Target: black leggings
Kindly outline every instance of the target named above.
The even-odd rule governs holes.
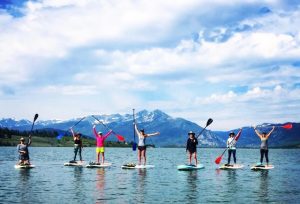
[[[263,158],[265,154],[266,162],[269,163],[268,152],[268,150],[262,149],[260,149],[261,158],[260,159],[261,164],[263,162]]]
[[[228,153],[228,164],[230,164],[231,156],[232,153],[233,155],[234,163],[236,163],[236,150],[230,150],[229,148]]]
[[[75,145],[74,150],[74,162],[76,160],[77,152],[79,151],[80,160],[82,160],[81,149],[81,147],[79,146],[76,147]]]

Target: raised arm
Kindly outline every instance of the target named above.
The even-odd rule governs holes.
[[[96,129],[96,125],[93,125],[93,132],[96,138],[97,138],[98,135]]]
[[[271,135],[275,128],[275,127],[274,125],[272,129],[266,136],[267,138]]]
[[[72,132],[73,139],[75,139],[75,134],[72,128],[70,128],[71,134]]]
[[[156,132],[154,133],[146,134],[145,137],[148,137],[155,136],[160,134],[160,132]]]
[[[255,132],[259,138],[262,138],[262,136],[258,131],[256,128],[257,127],[253,127]]]
[[[110,136],[110,134],[114,131],[110,130],[107,134],[103,136],[104,140],[109,136]]]
[[[27,146],[30,146],[32,142],[31,137],[31,135],[29,135],[29,138]]]
[[[141,136],[141,132],[139,131],[137,126],[135,122],[134,124],[135,130],[139,139]]]
[[[238,140],[241,135],[242,131],[242,128],[240,128],[239,132],[237,134],[234,139],[236,142]]]

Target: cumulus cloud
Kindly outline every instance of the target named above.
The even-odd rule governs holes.
[[[266,120],[297,119],[290,110],[287,114],[277,110],[288,102],[291,110],[299,107],[294,101],[299,91],[300,75],[299,69],[300,11],[298,3],[291,5],[281,1],[203,1],[190,0],[186,1],[147,1],[65,0],[43,0],[39,1],[28,1],[20,10],[23,15],[16,17],[10,15],[9,11],[0,13],[0,24],[2,28],[0,34],[0,49],[5,51],[0,53],[0,96],[5,100],[13,98],[14,102],[1,104],[9,111],[3,114],[9,115],[17,101],[22,101],[28,104],[33,96],[36,100],[35,106],[49,106],[53,104],[44,99],[48,97],[61,102],[55,107],[66,117],[73,115],[75,107],[64,111],[64,105],[76,99],[77,114],[86,114],[95,111],[124,112],[132,106],[153,109],[159,108],[172,114],[191,119],[197,122],[212,114],[224,122],[228,118],[233,121],[240,121],[241,125],[250,122],[239,118],[244,118],[245,111],[253,122],[255,117],[253,113],[270,108],[268,116],[260,117]],[[233,111],[237,106],[240,111]],[[44,114],[51,116],[44,109]]]

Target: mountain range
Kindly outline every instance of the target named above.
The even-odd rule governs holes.
[[[145,129],[145,133],[149,133],[159,131],[161,135],[153,137],[147,139],[147,144],[152,144],[163,147],[184,146],[188,137],[187,134],[190,130],[198,134],[203,128],[195,123],[182,118],[176,118],[172,117],[160,110],[151,111],[143,110],[136,114],[136,123],[140,129]],[[268,124],[266,123],[258,126],[260,131],[269,131],[273,125],[278,126],[272,135],[269,142],[269,146],[274,147],[300,147],[300,123],[292,123],[293,127],[292,129],[287,129],[281,128],[282,124]],[[126,141],[130,142],[134,140],[133,127],[133,116],[129,114],[122,115],[120,114],[113,114],[109,115],[94,115],[101,121],[120,135],[124,136]],[[225,147],[229,132],[233,131],[237,133],[240,128],[228,131],[215,131],[205,130],[199,137],[199,147]],[[37,120],[35,124],[35,129],[51,129],[60,132],[66,132],[70,130],[68,129],[78,122],[81,118],[74,118],[76,119],[62,120],[47,120],[43,121]],[[260,141],[254,132],[253,128],[249,127],[243,127],[243,131],[237,145],[239,147],[251,147],[249,148],[259,147]],[[17,120],[10,118],[5,118],[0,120],[0,127],[17,130],[30,130],[33,121],[23,119],[21,120]],[[84,120],[77,124],[73,129],[87,136],[94,137],[92,131],[92,125],[98,122],[91,116],[86,116]],[[105,132],[109,130],[99,123],[97,125],[97,131]],[[116,137],[110,136],[109,140],[116,140]]]

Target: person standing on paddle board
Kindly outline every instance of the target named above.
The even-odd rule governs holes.
[[[19,163],[17,164],[22,165],[30,165],[30,161],[28,148],[31,144],[31,135],[29,135],[29,138],[28,143],[25,143],[25,140],[22,136],[20,139],[20,144],[17,145],[17,149],[19,154]]]
[[[267,167],[269,162],[268,153],[268,139],[270,135],[271,135],[275,128],[275,126],[273,126],[272,130],[268,133],[265,132],[261,133],[255,128],[257,127],[254,127],[255,132],[260,139],[261,139],[260,152],[261,157],[260,158],[260,162],[262,165],[263,159],[264,155],[265,156],[267,164]]]
[[[228,155],[228,161],[226,165],[225,163],[225,166],[229,166],[230,165],[231,155],[233,155],[234,163],[235,165],[236,163],[236,146],[237,138],[240,136],[242,129],[240,129],[236,137],[234,132],[230,132],[229,137],[227,141]]]
[[[196,137],[195,138],[195,133],[191,131],[188,134],[189,138],[187,139],[186,152],[190,153],[189,154],[189,165],[193,164],[192,163],[192,157],[194,154],[194,158],[195,160],[196,166],[198,165],[197,154],[197,149],[198,141]]]
[[[149,134],[145,134],[145,133],[144,129],[139,130],[135,122],[134,124],[135,130],[138,136],[139,141],[138,142],[138,165],[141,165],[142,161],[142,158],[144,158],[144,165],[146,165],[146,151],[145,138],[153,136],[158,135],[161,133],[157,132]]]
[[[77,153],[79,152],[80,161],[82,162],[82,154],[81,154],[83,146],[82,143],[81,137],[81,133],[76,133],[76,135],[71,127],[72,136],[73,134],[74,146],[74,160],[72,161],[76,161]]]
[[[104,154],[104,142],[107,137],[112,133],[112,130],[110,130],[107,134],[103,136],[101,131],[97,133],[96,129],[96,125],[93,126],[93,131],[97,141],[96,151],[97,155],[97,164],[99,164],[100,154],[101,152],[102,158],[102,164],[104,164],[105,157]]]

